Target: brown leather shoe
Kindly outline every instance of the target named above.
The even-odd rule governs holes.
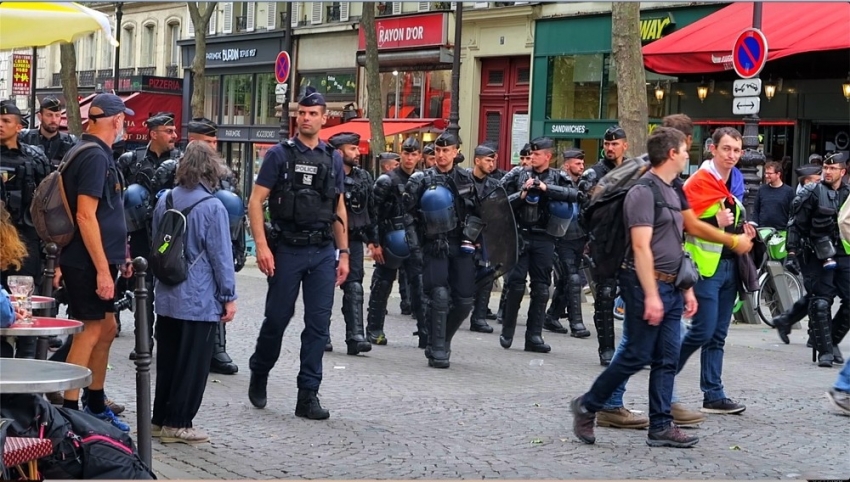
[[[673,403],[671,406],[671,414],[673,417],[675,425],[680,426],[684,426],[695,425],[703,422],[707,419],[701,412],[694,410],[689,410],[683,403]]]
[[[596,413],[596,424],[600,427],[606,427],[632,429],[644,429],[649,427],[649,420],[647,416],[635,413],[623,407],[611,410],[603,410]]]
[[[577,397],[572,400],[570,406],[574,418],[573,423],[573,432],[581,441],[587,444],[595,444],[594,424],[595,425],[596,414],[585,409],[582,404],[582,397]]]

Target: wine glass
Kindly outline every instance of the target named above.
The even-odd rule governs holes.
[[[15,299],[17,308],[22,309],[25,317],[17,322],[23,324],[32,324],[32,310],[31,299],[34,289],[34,279],[30,276],[9,276],[7,281],[13,298]]]

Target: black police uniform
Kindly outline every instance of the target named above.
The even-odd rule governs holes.
[[[38,185],[49,173],[51,169],[49,162],[39,147],[25,144],[16,139],[16,147],[0,146],[0,179],[2,183],[3,200],[20,237],[26,246],[28,255],[23,259],[21,268],[17,270],[11,268],[0,273],[0,282],[8,288],[7,278],[13,275],[32,276],[35,282],[35,294],[40,293],[42,273],[42,244],[33,224],[30,214],[30,207],[35,189]],[[16,343],[17,351],[16,356],[20,358],[35,358],[35,337],[19,337]],[[0,115],[17,115],[20,120],[21,112],[12,101],[5,101],[0,104]]]
[[[607,366],[611,361],[615,352],[614,307],[617,291],[617,281],[615,277],[606,279],[595,279],[591,281],[595,284],[594,299],[594,324],[597,331],[598,345],[598,351],[601,364]],[[583,172],[582,180],[590,189],[594,186],[607,174],[616,167],[615,162],[604,158]],[[605,131],[604,140],[611,141],[621,139],[626,139],[626,133],[620,126],[614,126]]]
[[[118,167],[123,175],[126,186],[137,183],[145,187],[153,199],[162,190],[173,188],[177,162],[181,154],[179,150],[175,149],[158,154],[150,149],[149,145],[145,147],[125,152],[117,160]],[[146,257],[150,256],[152,229],[152,209],[147,229],[128,233],[128,241],[131,257],[135,258],[139,256]],[[148,321],[150,325],[151,346],[153,350],[154,318],[154,304],[153,273],[149,270],[146,277],[146,286],[148,290],[148,295],[146,308],[148,313]],[[150,130],[160,126],[174,126],[174,114],[164,113],[158,113],[147,120],[146,125]],[[118,291],[132,290],[134,281],[130,278],[122,278],[118,280]],[[130,352],[130,359],[135,359],[135,348]]]
[[[505,304],[507,295],[507,290],[504,286],[501,292],[499,306],[496,317],[499,324],[503,324],[503,320],[504,308]],[[531,155],[530,144],[526,143],[521,149],[519,153],[521,157],[526,157]]]
[[[555,269],[557,277],[554,293],[547,314],[544,329],[558,333],[565,333],[569,331],[572,337],[581,338],[589,337],[590,333],[585,327],[581,310],[582,284],[579,270],[583,260],[584,249],[587,242],[586,234],[578,222],[572,222],[565,235],[556,242],[555,252],[556,256]],[[584,159],[584,152],[580,149],[569,149],[563,153],[564,159]],[[561,325],[558,319],[564,317],[565,309],[569,324],[569,330]]]
[[[554,249],[556,238],[547,232],[550,216],[548,210],[552,201],[577,202],[580,194],[563,171],[546,168],[541,172],[519,166],[513,169],[500,182],[508,194],[517,221],[518,233],[521,237],[523,247],[517,263],[507,276],[506,288],[507,292],[500,343],[506,349],[512,345],[520,305],[524,295],[526,278],[530,275],[530,295],[531,299],[526,326],[525,350],[547,354],[551,349],[544,341],[542,335],[546,306],[549,299],[549,288],[554,260]],[[544,137],[531,141],[531,150],[554,149],[554,141]],[[531,178],[547,186],[546,192],[532,188],[527,190],[527,196],[523,199],[524,185]],[[531,202],[535,197],[537,202]]]
[[[349,173],[345,175],[344,186],[344,199],[348,221],[349,273],[341,288],[343,292],[342,313],[345,321],[347,354],[354,355],[371,351],[371,343],[365,338],[363,309],[364,301],[364,292],[362,284],[364,273],[364,243],[378,245],[379,241],[374,203],[372,197],[373,179],[369,172],[356,165],[351,165]],[[358,145],[361,137],[354,133],[344,132],[330,137],[329,144],[338,149],[347,144]]]
[[[398,269],[398,280],[399,294],[401,299],[400,304],[400,310],[402,315],[412,315],[413,313],[411,306],[410,297],[409,283],[407,278],[407,274],[403,266]],[[416,152],[420,150],[420,145],[418,141],[415,137],[409,137],[404,140],[401,147],[402,151],[409,152]]]
[[[267,152],[256,181],[257,185],[271,189],[268,200],[273,232],[267,233],[274,256],[275,268],[273,276],[269,277],[264,320],[258,336],[255,350],[249,361],[251,371],[249,398],[254,407],[265,407],[268,374],[279,358],[283,334],[294,313],[299,287],[303,287],[305,329],[301,334],[300,369],[297,377],[298,399],[295,412],[296,416],[314,419],[327,419],[330,413],[321,407],[317,394],[322,380],[322,360],[329,333],[330,318],[333,306],[336,275],[335,251],[332,226],[336,219],[337,195],[344,191],[342,164],[333,159],[333,148],[321,141],[315,148],[308,147],[296,137],[274,146]],[[306,106],[325,106],[325,100],[312,87],[308,87],[299,105]]]
[[[840,208],[850,195],[850,186],[843,182],[837,190],[822,182],[807,185],[793,201],[789,223],[786,247],[789,254],[785,264],[793,271],[797,270],[798,258],[802,263],[802,271],[805,277],[810,280],[811,291],[808,307],[809,325],[819,366],[830,367],[837,359],[843,363],[843,356],[837,348],[850,329],[850,264],[850,253],[846,252],[841,242],[838,230],[837,215]],[[841,306],[835,317],[831,319],[831,308],[835,297],[841,298]],[[827,269],[824,265],[827,256],[836,262],[835,268]],[[829,163],[830,159],[825,159],[824,164]]]
[[[46,137],[41,133],[40,128],[23,129],[19,134],[19,141],[23,143],[35,146],[40,146],[51,164],[53,169],[57,168],[59,164],[65,155],[78,141],[76,137],[68,133],[62,132],[58,132],[50,137]],[[61,112],[61,103],[55,97],[49,96],[43,99],[40,105],[40,110],[48,110],[54,112]]]
[[[404,228],[405,207],[403,197],[405,187],[411,176],[399,166],[392,170],[379,176],[374,185],[373,194],[376,208],[379,237],[382,241],[382,248],[387,249],[383,241],[389,232]],[[397,269],[387,267],[385,264],[376,264],[372,277],[366,328],[368,339],[372,344],[387,345],[386,335],[383,330],[388,300],[396,274]],[[412,311],[417,321],[417,333],[419,337],[419,348],[426,348],[428,328],[425,321],[425,313],[422,304],[422,261],[413,255],[403,261],[402,266],[406,275]],[[415,250],[419,248],[416,238],[407,240],[410,249]],[[384,153],[388,155],[398,156],[392,153]]]
[[[489,312],[489,305],[491,293],[495,282],[495,278],[482,284],[480,284],[475,294],[475,300],[474,305],[470,319],[470,330],[476,332],[487,333],[491,333],[495,330],[487,323]],[[494,171],[482,178],[479,178],[474,175],[474,171],[471,167],[469,171],[472,174],[477,195],[481,200],[494,190],[500,186],[499,180],[503,176],[496,176]],[[473,154],[477,157],[484,156],[494,156],[496,152],[492,146],[485,143],[476,147]],[[483,264],[485,260],[479,259],[477,264]]]
[[[474,244],[479,241],[481,225],[474,179],[468,170],[452,167],[446,172],[442,172],[435,166],[411,175],[405,188],[405,195],[408,215],[405,221],[409,239],[421,239],[422,247],[411,254],[412,258],[421,258],[423,267],[422,284],[425,301],[429,315],[428,340],[425,352],[430,367],[448,368],[450,364],[451,340],[472,309],[474,303],[476,268]],[[421,210],[422,201],[427,191],[442,187],[451,192],[453,207],[451,211],[453,219],[443,227],[427,222]],[[461,144],[455,135],[444,132],[435,141],[435,145],[442,147]],[[453,224],[455,228],[445,229]]]

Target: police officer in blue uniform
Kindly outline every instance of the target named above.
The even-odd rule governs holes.
[[[173,113],[160,112],[147,119],[146,123],[149,133],[150,143],[145,147],[125,152],[118,159],[117,164],[122,173],[126,185],[138,184],[148,191],[154,201],[158,192],[174,187],[174,178],[180,153],[174,146],[178,137]],[[144,227],[132,232],[128,232],[131,257],[148,257],[151,249],[152,221],[152,208]],[[150,333],[153,338],[154,317],[153,274],[149,269],[146,279],[148,296],[146,308],[148,312],[148,321],[151,326]],[[118,283],[119,292],[133,289],[133,278],[121,278]],[[135,348],[128,357],[132,360],[136,358]],[[151,337],[151,349],[155,340]]]
[[[363,314],[364,294],[362,283],[364,275],[364,242],[368,244],[374,258],[382,259],[377,227],[375,208],[372,197],[373,179],[369,172],[359,167],[359,149],[360,137],[357,133],[343,132],[330,137],[328,141],[342,159],[345,176],[344,185],[344,198],[348,221],[349,273],[345,281],[341,286],[343,292],[342,311],[345,322],[347,355],[369,352],[373,346],[364,336]],[[332,351],[330,339],[324,351]]]
[[[22,266],[18,270],[11,269],[4,271],[0,275],[1,284],[8,288],[7,282],[8,276],[15,275],[30,276],[34,278],[36,293],[38,293],[42,274],[41,265],[41,242],[30,217],[30,207],[35,189],[51,170],[50,163],[39,147],[26,144],[21,142],[18,135],[23,126],[20,111],[13,101],[5,100],[0,103],[0,178],[5,209],[10,213],[11,219],[27,249],[28,256],[24,258]],[[19,337],[16,344],[16,357],[21,358],[35,358],[36,337]]]
[[[42,99],[37,116],[40,123],[38,128],[25,129],[20,132],[19,139],[22,143],[41,147],[54,169],[58,166],[64,156],[77,142],[77,138],[71,134],[59,131],[61,117],[62,105],[56,97],[47,96]]]
[[[522,239],[522,249],[517,263],[507,276],[506,289],[507,293],[503,316],[503,324],[500,343],[503,348],[510,348],[512,344],[520,305],[524,295],[526,278],[530,275],[530,303],[526,327],[525,351],[548,353],[552,348],[545,343],[542,335],[546,308],[549,298],[549,288],[554,261],[555,242],[565,234],[577,208],[575,204],[582,196],[562,170],[548,169],[555,145],[551,138],[541,137],[530,142],[531,164],[529,168],[517,167],[512,170],[500,181],[508,194],[517,222],[518,232]]]
[[[474,303],[476,266],[475,255],[484,225],[479,216],[479,205],[473,176],[468,170],[455,167],[460,141],[455,134],[444,132],[435,140],[436,162],[435,166],[411,175],[405,189],[408,212],[405,223],[409,239],[421,240],[421,250],[416,250],[410,256],[422,258],[424,299],[428,307],[430,325],[425,353],[430,367],[447,369],[450,365],[451,340],[472,309]]]
[[[249,201],[249,218],[257,250],[258,267],[269,278],[264,320],[258,336],[255,350],[249,361],[251,372],[248,395],[250,401],[257,409],[266,407],[268,374],[279,358],[283,334],[294,313],[299,287],[303,287],[305,329],[301,334],[300,369],[297,379],[298,393],[295,416],[313,419],[327,419],[331,414],[319,404],[318,392],[322,379],[322,360],[325,346],[329,338],[329,327],[334,297],[334,287],[343,283],[349,273],[348,224],[343,194],[345,177],[341,159],[334,160],[333,148],[320,139],[319,132],[327,120],[326,101],[314,88],[308,87],[298,105],[297,118],[297,135],[269,149],[262,164]],[[271,223],[268,235],[264,228],[265,224],[263,204],[267,199]],[[335,245],[340,254],[335,261]]]

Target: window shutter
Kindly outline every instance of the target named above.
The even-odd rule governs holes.
[[[311,24],[322,24],[323,14],[322,10],[323,6],[323,2],[312,2],[311,20]]]
[[[349,21],[350,15],[349,17],[349,12],[350,2],[340,2],[339,10],[340,14],[340,20],[341,22],[345,22]]]
[[[431,2],[418,2],[418,11],[421,12],[426,12],[430,10]]]
[[[227,34],[231,34],[233,31],[233,2],[223,2],[223,22],[222,33]]]
[[[255,26],[256,18],[255,20],[256,8],[256,2],[246,2],[245,8],[248,9],[245,11],[246,17],[246,32],[252,32],[255,30]]]
[[[193,38],[195,34],[195,30],[193,21],[192,20],[191,15],[188,11],[188,6],[187,8],[187,13],[186,17],[187,21],[185,23],[187,27],[186,36],[188,38]]]
[[[207,8],[214,8],[213,12],[209,20],[208,31],[208,35],[216,35],[216,24],[218,13],[216,6],[217,5],[213,3],[209,3]]]
[[[299,25],[301,14],[301,2],[295,2],[292,6],[292,14],[293,16],[291,20],[291,24],[294,28]]]
[[[267,20],[266,27],[268,30],[272,30],[276,28],[277,22],[277,2],[267,2]]]
[[[402,2],[392,2],[392,13],[393,15],[397,15],[402,13]]]

